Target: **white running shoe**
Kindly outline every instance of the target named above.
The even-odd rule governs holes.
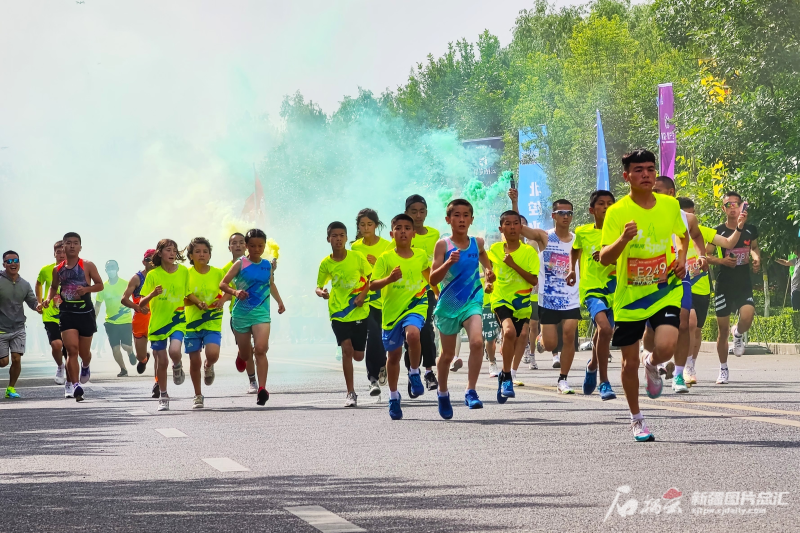
[[[199,409],[204,408],[204,396],[202,395],[195,395],[193,399],[193,403],[192,408],[195,409]]]
[[[719,384],[727,384],[729,381],[729,369],[722,369],[721,367],[716,383]]]
[[[734,343],[733,350],[733,354],[738,357],[744,356],[745,348],[745,344],[744,340],[743,335],[738,333],[737,325],[733,325],[732,330]]]
[[[536,350],[539,354],[544,352],[544,347],[542,341],[541,334],[537,336],[536,341]]]
[[[381,394],[381,389],[378,381],[376,380],[375,380],[370,383],[369,392],[370,396],[380,396]]]
[[[489,369],[489,377],[496,377],[499,375],[499,371],[496,363],[491,363]]]
[[[169,401],[170,399],[167,393],[161,393],[159,403],[157,410],[160,411],[168,411],[169,409]]]
[[[387,374],[386,367],[384,366],[379,370],[378,382],[381,386],[385,386],[387,382]]]
[[[560,355],[556,353],[553,353],[552,369],[553,368],[560,368],[561,366],[560,359]]]
[[[570,387],[566,379],[562,380],[558,381],[557,389],[559,393],[564,394],[574,394],[574,390]]]
[[[57,367],[57,371],[54,377],[54,382],[59,385],[65,385],[66,379],[65,365],[61,366],[62,367]]]
[[[530,362],[531,355],[530,344],[527,344],[523,355],[522,362],[524,364],[529,364]]]
[[[173,366],[173,380],[175,385],[181,385],[185,380],[185,374],[183,370],[182,365]]]
[[[531,353],[530,363],[529,364],[528,368],[531,370],[538,370],[538,366],[535,358],[535,354]]]
[[[65,398],[74,398],[74,386],[71,382],[65,384]]]
[[[251,381],[249,384],[248,391],[247,389],[247,394],[256,394],[258,391],[258,385],[256,381]]]
[[[355,392],[349,392],[346,397],[345,405],[343,406],[348,407],[357,407],[357,396]]]

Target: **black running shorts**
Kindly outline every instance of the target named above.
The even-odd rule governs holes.
[[[368,330],[367,323],[367,319],[357,321],[345,322],[335,320],[331,321],[331,326],[336,338],[338,346],[341,346],[343,342],[349,339],[355,352],[363,352],[366,346]]]
[[[60,321],[59,326],[62,333],[69,330],[77,330],[80,337],[92,337],[97,330],[96,318],[93,310],[89,312],[79,313],[75,313],[61,310],[60,315]]]
[[[692,294],[692,309],[695,310],[697,321],[697,328],[702,329],[706,321],[708,313],[710,301],[710,294],[704,295]]]
[[[612,345],[622,347],[629,346],[639,342],[644,334],[645,328],[648,321],[654,330],[661,326],[668,325],[679,329],[680,323],[680,308],[676,306],[667,306],[654,314],[648,318],[637,321],[627,322],[616,320],[614,333],[612,339]]]
[[[576,308],[567,310],[554,310],[539,306],[539,321],[541,325],[556,325],[560,323],[564,320],[568,320],[572,319],[579,320],[582,318],[580,308]]]
[[[514,326],[517,338],[521,335],[524,325],[530,322],[530,319],[525,318],[523,319],[515,318],[513,315],[513,311],[509,307],[503,306],[499,306],[493,310],[501,327],[501,332],[504,320],[511,319]]]

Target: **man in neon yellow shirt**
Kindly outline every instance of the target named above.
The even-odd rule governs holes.
[[[630,193],[610,207],[606,214],[601,242],[600,263],[605,266],[616,264],[617,280],[613,308],[616,326],[612,342],[622,349],[622,382],[631,415],[633,436],[636,441],[649,441],[655,439],[645,423],[639,407],[638,394],[639,343],[649,320],[655,331],[655,344],[653,353],[644,360],[648,397],[653,398],[660,396],[663,384],[656,365],[672,358],[677,343],[680,320],[680,306],[683,293],[682,281],[686,272],[686,256],[688,245],[688,235],[677,200],[671,197],[652,193],[656,176],[655,155],[647,150],[639,149],[622,156],[623,179],[630,184]],[[677,235],[674,254],[672,234]]]
[[[364,358],[368,331],[367,321],[370,311],[369,305],[364,306],[369,290],[369,277],[373,269],[364,255],[359,252],[346,250],[347,234],[345,225],[341,222],[335,221],[327,227],[327,240],[331,245],[332,253],[324,258],[320,264],[315,293],[327,301],[331,325],[338,344],[342,350],[342,364],[347,390],[345,407],[357,407],[357,395],[354,390],[353,361],[361,362]],[[331,292],[324,287],[331,282]]]
[[[54,382],[60,385],[64,385],[66,380],[66,373],[63,359],[66,355],[66,349],[64,348],[59,327],[59,308],[54,305],[40,311],[53,358],[57,365],[57,369]],[[54,245],[54,253],[55,263],[43,266],[38,275],[34,290],[39,304],[41,304],[51,285],[54,267],[66,259],[63,242],[59,240]]]
[[[430,273],[430,260],[423,250],[412,248],[411,244],[414,234],[414,221],[409,215],[401,214],[393,218],[391,224],[391,235],[395,242],[395,247],[383,253],[376,262],[369,290],[380,290],[383,302],[382,326],[384,347],[388,353],[387,362],[388,385],[390,390],[389,413],[393,420],[402,420],[401,397],[397,389],[403,346],[407,342],[409,356],[408,391],[411,399],[424,394],[425,388],[422,384],[419,367],[421,356],[420,332],[424,327],[429,305]]]
[[[105,268],[108,278],[102,291],[97,294],[95,308],[95,315],[99,316],[103,303],[106,302],[106,313],[104,326],[115,362],[120,366],[120,372],[116,377],[127,377],[128,373],[121,353],[124,349],[132,366],[138,361],[133,353],[132,320],[132,310],[122,305],[121,301],[128,284],[118,278],[118,262],[112,259],[106,262]]]

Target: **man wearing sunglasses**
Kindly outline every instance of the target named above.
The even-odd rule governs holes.
[[[23,303],[27,304],[32,310],[37,310],[38,302],[30,284],[19,276],[20,263],[19,256],[16,252],[9,250],[4,253],[2,257],[4,268],[0,273],[0,367],[8,366],[10,357],[9,383],[5,391],[5,398],[20,398],[14,387],[21,372],[21,358],[25,351],[26,336],[25,327],[26,318],[24,312]]]
[[[154,269],[152,258],[156,254],[156,249],[147,249],[142,262],[144,269],[138,272],[130,279],[127,287],[121,298],[121,304],[134,310],[132,321],[132,331],[137,363],[137,374],[143,374],[151,356],[147,351],[147,333],[150,319],[149,306],[140,306],[139,303],[142,298],[140,292],[148,272]],[[156,382],[152,389],[152,398],[160,398],[160,389],[156,378]]]
[[[723,195],[723,209],[726,215],[726,222],[716,227],[716,232],[724,237],[732,236],[738,229],[740,236],[733,249],[719,249],[718,255],[713,254],[714,246],[710,244],[707,249],[709,262],[717,267],[714,304],[718,325],[717,351],[720,362],[720,371],[716,384],[727,384],[729,379],[728,360],[728,336],[732,331],[734,340],[733,353],[738,357],[744,354],[745,346],[743,336],[751,327],[755,312],[750,271],[751,258],[754,273],[758,273],[761,261],[758,240],[758,231],[754,225],[745,223],[743,227],[739,227],[739,216],[742,211],[743,204],[741,196],[732,190]],[[731,328],[730,323],[730,315],[739,311],[739,322]]]

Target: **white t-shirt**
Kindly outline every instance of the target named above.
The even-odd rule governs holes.
[[[563,243],[555,233],[555,229],[550,229],[548,233],[548,240],[546,248],[540,254],[539,297],[539,306],[552,310],[558,310],[562,311],[580,308],[579,291],[579,271],[575,285],[569,287],[566,282],[566,276],[570,269],[570,255],[575,236],[570,231],[570,240]]]

